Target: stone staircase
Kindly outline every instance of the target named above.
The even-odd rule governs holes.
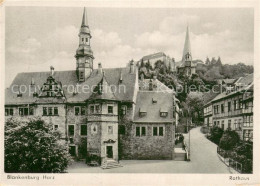
[[[175,151],[175,155],[174,160],[177,161],[185,161],[186,159],[186,151],[181,148],[175,148],[174,151]]]
[[[102,163],[101,168],[104,169],[109,169],[121,167],[123,166],[118,162],[114,160],[106,160],[106,161]]]

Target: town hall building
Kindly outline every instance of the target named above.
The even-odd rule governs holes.
[[[138,70],[134,64],[134,61],[130,61],[130,66],[123,68],[103,68],[100,62],[97,69],[93,68],[94,59],[94,54],[91,48],[91,32],[87,21],[86,10],[84,9],[83,17],[81,27],[79,33],[79,45],[75,55],[76,61],[76,69],[67,71],[56,71],[52,66],[48,72],[26,72],[17,74],[10,87],[6,89],[5,96],[5,120],[13,118],[17,118],[21,121],[27,121],[32,118],[40,117],[44,121],[53,125],[53,130],[59,130],[65,143],[69,146],[70,152],[74,157],[86,158],[83,149],[86,149],[88,155],[94,155],[100,157],[102,166],[109,160],[113,160],[117,162],[121,159],[174,159],[174,142],[176,118],[176,100],[174,90],[168,88],[157,79],[138,79]],[[23,93],[19,88],[23,86],[30,87],[31,92],[27,91]],[[79,87],[72,90],[71,87]]]

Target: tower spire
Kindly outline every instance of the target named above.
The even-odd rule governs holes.
[[[185,56],[188,54],[190,54],[191,57],[191,48],[190,44],[189,31],[189,25],[187,25],[186,34],[185,42],[183,52],[182,61],[186,60],[185,59]]]
[[[87,17],[86,9],[84,6],[83,18],[82,19],[82,23],[81,27],[88,26],[88,22]]]

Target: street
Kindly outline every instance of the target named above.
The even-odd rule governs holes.
[[[68,172],[71,173],[133,173],[209,173],[207,174],[215,173],[219,173],[230,174],[228,167],[219,159],[216,151],[217,147],[215,144],[206,139],[204,135],[200,131],[200,126],[191,130],[191,151],[190,162],[184,161],[162,160],[121,160],[120,163],[123,167],[111,169],[106,169],[104,170],[99,167],[89,167],[82,162],[76,162],[68,168]],[[188,138],[188,134],[184,134],[187,145],[189,140]]]

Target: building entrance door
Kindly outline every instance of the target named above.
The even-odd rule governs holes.
[[[107,158],[113,158],[113,146],[106,146],[106,154]]]

